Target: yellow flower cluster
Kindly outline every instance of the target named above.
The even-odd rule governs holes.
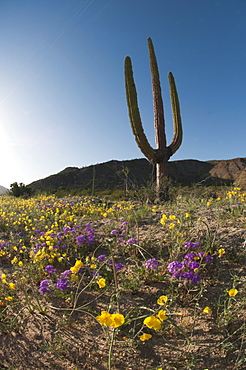
[[[83,263],[81,260],[77,260],[74,265],[75,266],[73,266],[69,269],[71,270],[73,274],[77,274],[81,267],[83,267],[84,264]]]
[[[149,328],[154,328],[152,329],[157,330],[161,329],[161,322],[162,322],[167,319],[166,312],[165,310],[160,310],[156,316],[150,316],[146,317],[143,323]]]
[[[245,202],[246,198],[246,192],[241,192],[241,188],[237,187],[234,187],[232,191],[228,191],[226,195],[226,199],[230,199],[234,198],[235,200],[235,197],[238,201],[242,202]]]
[[[113,314],[111,314],[106,311],[101,311],[101,315],[96,317],[96,318],[101,325],[116,328],[123,325],[125,321],[125,319],[123,315],[119,313]]]

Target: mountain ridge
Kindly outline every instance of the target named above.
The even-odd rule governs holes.
[[[144,158],[139,159],[125,160],[113,160],[80,168],[78,167],[67,167],[58,173],[33,182],[29,185],[33,190],[46,191],[55,191],[59,189],[66,190],[74,190],[91,189],[94,180],[95,188],[99,190],[109,190],[121,189],[125,186],[132,188],[145,186],[154,181],[155,177],[155,173],[154,166]],[[201,161],[192,159],[175,161],[170,161],[168,164],[169,175],[174,184],[189,185],[195,184],[208,185],[232,185],[246,187],[246,158],[236,158],[228,160],[219,160]]]

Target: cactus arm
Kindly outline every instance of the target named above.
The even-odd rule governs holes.
[[[153,107],[154,105],[154,118],[155,136],[156,148],[162,150],[165,158],[166,156],[164,153],[166,152],[166,140],[165,129],[164,110],[162,97],[161,90],[160,80],[157,61],[153,45],[151,38],[148,38],[148,42],[149,56],[151,73],[152,81]]]
[[[174,78],[171,72],[169,72],[168,76],[169,80],[170,92],[170,96],[172,108],[173,121],[174,127],[174,135],[173,139],[171,143],[168,147],[171,154],[172,155],[177,151],[180,146],[182,142],[183,133],[182,130],[182,125],[180,112],[180,108],[178,96],[177,92]]]
[[[152,148],[148,141],[143,129],[139,110],[138,106],[136,86],[135,85],[133,76],[132,65],[130,57],[125,57],[125,82],[127,102],[130,121],[133,133],[135,137],[136,142],[138,146],[142,152],[151,162],[155,162],[156,150]]]

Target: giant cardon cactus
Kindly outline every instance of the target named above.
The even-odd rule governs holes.
[[[137,97],[137,93],[134,81],[131,60],[128,56],[125,59],[125,78],[126,94],[129,114],[132,130],[137,144],[142,152],[148,160],[156,165],[156,187],[157,199],[160,201],[165,201],[169,199],[168,190],[168,159],[177,151],[181,144],[182,140],[182,129],[179,102],[176,88],[174,78],[171,72],[168,73],[174,128],[174,136],[171,144],[167,146],[166,141],[165,126],[163,102],[161,93],[161,89],[157,62],[152,41],[149,37],[148,39],[148,44],[150,65],[152,80],[152,87],[154,111],[154,122],[156,149],[153,149],[149,143],[144,132],[139,111]]]

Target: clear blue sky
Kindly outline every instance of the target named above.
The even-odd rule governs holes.
[[[151,144],[155,147],[154,138],[152,96],[147,44],[147,38],[151,37],[154,44],[160,72],[165,111],[167,142],[171,143],[173,132],[167,75],[170,70],[174,75],[179,93],[184,133],[183,144],[171,160],[192,159],[204,160],[246,157],[246,0],[20,0],[0,0],[0,122],[1,158],[0,185],[7,187],[15,181],[27,184],[56,173],[69,166],[81,167],[114,159],[119,160],[139,158],[143,157],[135,142],[130,126],[125,96],[123,65],[125,56],[130,56],[132,60],[142,120],[146,134]]]

